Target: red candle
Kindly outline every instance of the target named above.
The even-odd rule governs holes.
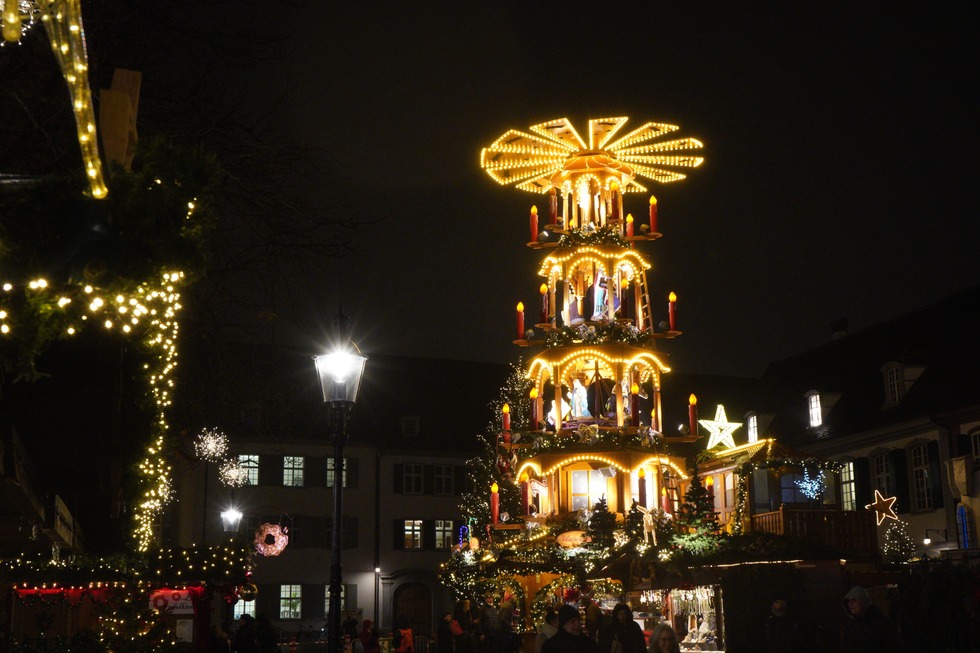
[[[634,238],[634,220],[632,215],[628,214],[626,218],[626,234],[627,238]]]
[[[676,305],[677,297],[675,293],[671,292],[669,295],[669,327],[670,331],[676,331]]]
[[[530,214],[530,226],[531,242],[536,242],[538,238],[538,211],[536,206],[532,206]]]
[[[647,502],[645,470],[641,467],[638,471],[638,503],[643,507],[647,507]]]
[[[530,392],[530,424],[531,430],[536,430],[538,427],[537,404],[538,406],[538,392],[537,388],[532,388]]]
[[[508,403],[504,403],[501,410],[502,412],[502,422],[504,431],[510,431],[511,427],[510,416],[510,408]]]
[[[491,487],[491,499],[490,503],[491,511],[491,523],[496,525],[499,521],[499,496],[498,492],[499,488],[496,482],[494,482]]]
[[[630,390],[631,394],[630,401],[630,411],[632,424],[635,428],[639,426],[639,413],[638,402],[639,385],[634,382],[631,386]]]
[[[521,490],[521,507],[523,516],[531,514],[530,508],[529,475],[525,472],[520,476]]]
[[[548,293],[549,289],[547,284],[542,283],[539,290],[541,295],[541,318],[540,322],[545,325],[548,321],[548,310],[549,306],[548,299]]]
[[[620,287],[620,315],[621,319],[630,319],[630,313],[628,285],[629,281],[623,276]]]
[[[524,339],[525,327],[525,323],[524,306],[522,302],[519,302],[516,307],[517,313],[517,339]]]
[[[651,234],[657,232],[657,201],[655,197],[651,195],[649,200],[650,206],[649,212],[650,230]]]
[[[557,192],[556,188],[552,187],[549,192],[550,198],[550,206],[551,224],[558,224],[557,210],[558,212]]]
[[[689,420],[690,434],[696,436],[698,433],[697,425],[698,421],[697,416],[697,397],[692,393],[689,398]]]
[[[661,490],[662,498],[662,507],[665,513],[671,513],[671,502],[669,497],[667,488],[663,487]]]

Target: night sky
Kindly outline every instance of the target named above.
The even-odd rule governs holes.
[[[754,376],[775,360],[828,341],[831,321],[847,317],[854,332],[977,284],[976,244],[980,235],[972,193],[975,184],[977,24],[960,6],[922,3],[870,7],[829,3],[627,2],[616,17],[605,4],[523,3],[397,3],[365,13],[349,4],[317,3],[290,18],[292,52],[286,61],[267,62],[266,74],[291,88],[279,118],[291,137],[317,148],[323,166],[341,172],[343,183],[312,190],[324,205],[353,203],[360,218],[373,222],[359,229],[354,258],[325,262],[324,279],[304,279],[309,298],[292,319],[297,334],[310,333],[310,315],[330,313],[339,301],[355,319],[354,336],[365,351],[504,362],[516,359],[513,320],[515,303],[536,304],[540,253],[525,248],[528,208],[547,199],[496,184],[478,167],[479,150],[505,131],[568,115],[583,133],[588,117],[629,116],[628,130],[649,119],[681,125],[679,134],[703,140],[706,162],[683,182],[651,186],[659,200],[661,240],[639,246],[655,265],[648,278],[662,320],[668,292],[677,292],[681,338],[665,346],[678,371]],[[643,216],[647,197],[631,195],[626,210]]]

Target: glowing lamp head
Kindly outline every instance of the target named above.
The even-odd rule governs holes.
[[[628,214],[626,218],[626,223],[628,224],[632,224],[634,221],[632,214]]]
[[[491,492],[495,494],[499,492],[499,487],[497,483],[495,481],[491,486]]]
[[[230,533],[237,533],[243,514],[237,509],[232,507],[225,510],[220,514],[225,532]]]
[[[538,214],[538,210],[536,206],[537,205],[532,205],[531,209],[530,211],[531,215],[535,216]]]
[[[675,293],[674,292],[670,292],[668,297],[669,301],[669,302],[674,303],[677,301],[677,297]]]
[[[644,467],[640,467],[637,472],[638,478],[643,479],[644,479],[646,475]]]
[[[541,295],[544,295],[548,293],[548,286],[546,283],[542,283],[540,287],[539,291]]]
[[[524,310],[524,306],[522,302],[518,302],[516,309],[519,312],[523,312]]]
[[[650,205],[653,206],[657,205],[657,200],[655,196],[651,195],[649,201]]]
[[[614,179],[610,182],[610,189],[613,191],[618,191],[620,185],[618,181]]]
[[[634,382],[631,386],[630,389],[631,394],[636,395],[638,395],[640,389],[638,384]]]
[[[661,495],[664,497],[666,497],[668,493],[666,487],[663,487],[661,490]]]
[[[537,399],[539,395],[537,388],[532,388],[530,392],[530,397],[533,401],[533,399]]]
[[[510,407],[508,403],[504,403],[502,406],[501,411],[504,415],[506,415],[510,413]]]
[[[529,479],[528,473],[526,471],[521,474],[520,478],[520,482],[523,483],[527,483]]]
[[[709,488],[713,487],[714,483],[714,478],[710,475],[706,477],[705,481],[705,485],[708,489]]]
[[[689,397],[689,405],[694,406],[697,404],[697,400],[696,396],[692,393]]]
[[[315,363],[319,378],[324,402],[332,402],[339,401],[352,403],[356,401],[357,394],[367,358],[361,354],[346,350],[338,350],[331,353],[314,357]]]

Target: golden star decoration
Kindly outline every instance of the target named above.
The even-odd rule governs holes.
[[[728,422],[726,413],[723,405],[718,405],[716,411],[714,420],[698,420],[699,424],[705,427],[710,433],[709,441],[706,447],[709,450],[720,444],[726,444],[728,448],[735,448],[733,432],[743,424]]]
[[[877,525],[881,525],[886,518],[899,519],[893,508],[898,497],[890,497],[886,498],[878,489],[875,489],[875,501],[865,506],[866,509],[875,511],[877,519]]]

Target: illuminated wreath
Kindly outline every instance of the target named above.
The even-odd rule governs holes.
[[[264,556],[278,556],[287,546],[289,539],[287,535],[288,529],[277,524],[264,523],[259,526],[255,533],[255,537],[253,542],[257,552]]]

